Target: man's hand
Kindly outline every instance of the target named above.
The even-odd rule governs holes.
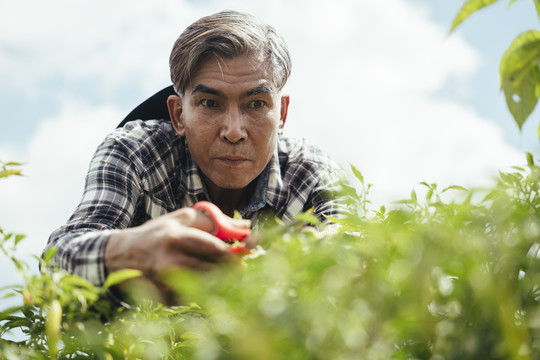
[[[181,267],[199,270],[206,270],[229,254],[226,244],[211,234],[216,228],[210,217],[199,211],[189,208],[183,208],[151,220],[138,227],[125,229],[112,234],[105,248],[105,263],[108,273],[127,268],[140,270],[148,277],[152,279],[161,272],[172,267]],[[229,218],[236,226],[250,228],[250,220],[236,220]]]

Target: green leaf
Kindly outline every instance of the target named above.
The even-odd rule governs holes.
[[[48,264],[51,260],[56,254],[58,250],[57,248],[50,248],[45,252],[43,256],[43,261],[44,259],[45,264]]]
[[[238,210],[234,210],[233,219],[237,220],[241,220],[242,219],[242,215],[241,214]]]
[[[3,326],[8,329],[19,328],[25,327],[27,328],[31,328],[33,324],[31,320],[25,318],[19,317],[14,317],[11,319],[7,320],[5,324]]]
[[[23,234],[19,234],[15,236],[15,238],[14,242],[15,246],[23,239],[27,236]]]
[[[107,289],[124,281],[134,278],[142,276],[142,272],[140,270],[130,269],[124,269],[112,273],[108,276],[102,288],[103,291]]]
[[[364,184],[364,180],[363,176],[359,170],[353,165],[351,163],[351,168],[356,178],[363,184]]]
[[[417,195],[415,190],[413,189],[411,192],[411,200],[415,203],[417,203]]]
[[[463,5],[455,17],[453,23],[451,27],[451,32],[473,13],[485,7],[494,3],[499,0],[467,0]]]
[[[534,3],[536,8],[538,18],[540,19],[540,0],[533,0]]]
[[[76,275],[68,275],[70,276],[65,276],[62,280],[62,286],[66,288],[72,288],[74,287],[91,289],[94,286],[87,280]]]
[[[514,40],[501,59],[500,68],[501,87],[505,95],[507,106],[520,130],[523,125],[536,106],[540,93],[540,72],[538,66],[540,59],[540,31],[532,30],[521,34]]]
[[[0,321],[4,321],[10,319],[15,319],[20,318],[11,315],[14,314],[20,311],[24,307],[22,306],[13,306],[0,312]]]
[[[9,292],[11,293],[7,293],[1,296],[0,299],[8,299],[19,295],[20,294],[13,292]]]
[[[405,200],[400,200],[392,202],[395,204],[414,205],[418,204],[416,203],[418,202],[414,200],[404,199]]]
[[[451,185],[442,190],[443,193],[449,190],[454,190],[465,191],[469,191],[465,187],[457,185]]]
[[[294,216],[296,220],[299,220],[305,223],[307,223],[313,225],[317,225],[320,223],[320,219],[315,215],[313,213],[313,209],[311,209],[306,212],[297,214]]]
[[[22,174],[22,170],[12,169],[7,169],[9,170],[4,170],[0,171],[0,178],[2,178],[14,175],[21,176]]]
[[[20,166],[24,165],[24,163],[14,162],[8,162],[4,164],[5,167],[10,166]]]
[[[527,152],[526,155],[527,159],[527,163],[530,167],[534,166],[534,160],[533,155],[529,152]]]
[[[515,174],[507,173],[505,173],[501,171],[499,171],[499,176],[503,183],[510,184],[508,185],[514,184],[519,181],[518,180]]]
[[[429,188],[429,189],[426,195],[426,200],[429,202],[431,199],[433,195],[434,190],[432,189],[434,188]]]

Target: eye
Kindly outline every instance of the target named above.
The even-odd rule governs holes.
[[[266,102],[262,100],[254,100],[249,103],[249,107],[254,109],[258,109],[262,108],[266,106]]]
[[[204,99],[200,102],[202,106],[210,108],[214,108],[219,106],[218,102],[214,100],[210,99]]]

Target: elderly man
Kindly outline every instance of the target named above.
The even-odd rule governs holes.
[[[171,120],[132,121],[108,135],[95,154],[88,172],[83,199],[66,225],[54,231],[46,247],[58,249],[52,264],[77,274],[100,286],[110,272],[126,268],[139,269],[149,277],[167,268],[177,266],[204,270],[228,254],[225,243],[210,234],[214,225],[207,215],[190,207],[201,199],[211,201],[230,217],[237,209],[245,220],[228,220],[241,227],[249,227],[261,212],[268,211],[285,220],[311,208],[322,218],[326,215],[335,216],[340,207],[328,194],[341,175],[341,171],[324,153],[300,140],[280,136],[287,118],[289,97],[281,92],[291,71],[290,56],[285,43],[273,28],[244,13],[225,11],[200,19],[187,28],[175,42],[170,58],[170,72],[176,94],[166,100]]]

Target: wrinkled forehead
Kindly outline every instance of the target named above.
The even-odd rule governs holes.
[[[255,52],[251,51],[251,52],[242,53],[232,57],[226,57],[213,53],[201,57],[190,75],[191,80],[187,87],[188,88],[194,86],[193,82],[203,70],[204,71],[210,67],[217,69],[223,74],[230,74],[231,70],[235,70],[234,73],[248,75],[252,74],[261,79],[267,79],[269,86],[273,87],[273,90],[277,90],[277,85],[275,80],[274,71],[271,60],[261,51]]]

